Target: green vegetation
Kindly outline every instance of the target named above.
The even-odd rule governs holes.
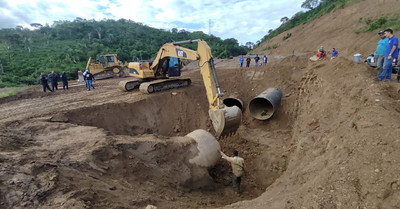
[[[18,92],[14,90],[10,90],[12,91],[4,92],[0,92],[0,98],[8,97],[9,96],[16,95]]]
[[[400,30],[400,14],[396,14],[389,17],[384,16],[375,19],[369,18],[365,18],[367,19],[360,18],[359,22],[365,24],[365,27],[359,29],[355,31],[357,34],[362,32],[366,32],[378,30],[383,30],[389,28],[390,28],[395,31],[396,31]]]
[[[290,38],[292,34],[291,33],[287,33],[283,38],[283,40],[285,40],[289,38],[289,36]]]
[[[137,58],[144,60],[154,59],[159,48],[165,43],[173,41],[179,41],[193,39],[204,39],[210,46],[215,57],[225,58],[231,56],[235,56],[247,53],[250,49],[245,46],[239,46],[238,41],[232,38],[223,40],[212,35],[208,35],[201,32],[190,32],[174,28],[170,31],[152,28],[145,25],[128,20],[123,19],[98,21],[76,18],[74,22],[64,21],[57,21],[52,26],[36,24],[30,24],[38,29],[31,30],[20,27],[13,29],[0,29],[0,73],[0,87],[27,85],[38,84],[40,72],[48,73],[51,69],[59,73],[65,71],[70,79],[77,78],[77,70],[84,70],[89,56],[96,58],[103,54],[117,53],[120,61],[127,62],[132,61]],[[185,46],[193,49],[197,48],[195,44]]]
[[[275,44],[274,45],[268,46],[263,49],[264,50],[269,50],[278,48],[279,45]]]
[[[296,13],[293,17],[286,21],[281,20],[282,24],[278,28],[274,30],[270,30],[269,33],[262,38],[259,44],[266,41],[271,39],[276,36],[297,26],[308,22],[325,14],[330,12],[336,8],[343,8],[350,3],[364,1],[362,0],[320,0],[319,2],[314,0],[306,0],[301,6],[310,10],[306,12],[300,12]],[[291,36],[287,37],[288,38]]]

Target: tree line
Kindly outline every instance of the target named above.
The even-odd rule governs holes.
[[[208,35],[200,31],[194,32],[190,32],[174,28],[169,31],[167,30],[153,28],[140,23],[125,19],[115,20],[105,20],[99,21],[77,18],[73,21],[57,21],[51,26],[47,25],[43,26],[37,23],[32,23],[31,26],[37,28],[33,30],[20,27],[10,29],[0,29],[0,88],[10,86],[28,85],[39,84],[38,78],[41,72],[48,72],[53,70],[59,73],[65,71],[69,78],[77,78],[77,70],[84,70],[89,57],[96,58],[103,54],[118,54],[118,59],[124,62],[154,59],[159,48],[164,44],[168,42],[195,39],[202,39],[206,41],[212,50],[213,56],[223,58],[245,54],[250,50],[249,47],[239,45],[237,40],[233,38],[223,40],[220,38],[212,35]],[[189,45],[188,48],[196,49],[195,45]]]

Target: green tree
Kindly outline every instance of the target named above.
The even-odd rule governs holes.
[[[285,23],[289,20],[289,18],[285,16],[286,17],[282,17],[280,20],[280,22]]]
[[[48,73],[51,70],[58,72],[66,71],[71,79],[77,78],[77,70],[83,70],[89,57],[95,59],[104,54],[116,53],[122,62],[127,62],[132,61],[137,58],[142,59],[154,59],[159,48],[164,44],[168,42],[192,39],[202,39],[208,42],[214,56],[223,57],[236,56],[242,54],[246,54],[249,50],[247,47],[239,45],[236,39],[230,39],[222,40],[221,38],[206,34],[200,31],[194,32],[190,32],[183,30],[173,30],[169,31],[152,28],[143,24],[124,19],[116,20],[107,20],[99,21],[76,18],[74,22],[66,21],[55,21],[51,26],[47,25],[39,27],[35,30],[31,30],[22,28],[0,29],[0,59],[3,69],[3,73],[0,78],[0,87],[8,86],[25,85],[39,83],[38,77],[41,71]],[[196,46],[187,45],[195,49]]]
[[[301,7],[307,9],[314,9],[317,5],[318,7],[319,1],[319,0],[306,0],[302,3]]]

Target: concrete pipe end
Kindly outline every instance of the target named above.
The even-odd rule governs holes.
[[[255,118],[259,120],[266,120],[272,117],[274,113],[274,108],[271,102],[264,98],[254,98],[249,104],[249,110],[251,115]]]
[[[198,152],[193,158],[189,159],[190,163],[198,166],[206,168],[210,168],[214,166],[221,157],[219,152],[221,149],[220,145],[216,138],[210,133],[202,129],[198,129],[194,131],[193,131],[186,135],[186,136],[191,138],[195,140],[197,144],[196,144]]]
[[[243,103],[240,99],[233,97],[228,97],[224,99],[223,100],[223,104],[227,106],[228,107],[237,106],[243,113]]]

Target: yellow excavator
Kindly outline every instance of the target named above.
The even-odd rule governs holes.
[[[217,136],[222,136],[236,132],[241,122],[242,113],[240,108],[234,105],[230,106],[225,105],[222,100],[223,94],[220,88],[217,77],[214,62],[210,48],[204,40],[199,39],[197,40],[191,40],[169,43],[163,45],[158,52],[154,61],[132,62],[128,64],[129,71],[129,75],[137,78],[133,80],[123,81],[119,82],[119,88],[124,91],[130,91],[139,88],[142,93],[151,93],[164,90],[188,86],[192,82],[187,78],[172,78],[175,76],[180,76],[180,69],[181,65],[179,59],[198,60],[199,62],[200,70],[206,90],[207,97],[209,104],[209,115]],[[198,43],[197,51],[185,48],[179,45],[187,44]]]

